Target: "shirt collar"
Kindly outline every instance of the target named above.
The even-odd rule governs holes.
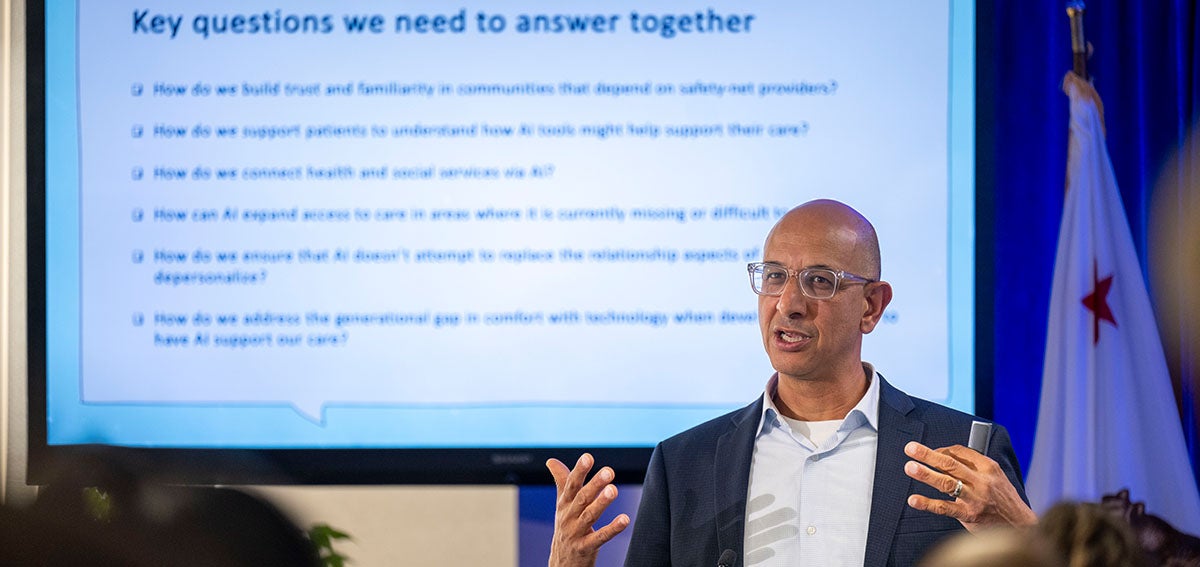
[[[880,394],[880,378],[872,364],[864,361],[862,365],[866,374],[870,377],[870,383],[866,392],[858,402],[848,413],[839,430],[851,430],[865,424],[878,431],[878,414]],[[774,402],[778,387],[778,373],[774,373],[769,379],[764,392],[764,401],[758,431],[758,436],[768,432],[773,428],[782,426],[782,420],[779,412]]]

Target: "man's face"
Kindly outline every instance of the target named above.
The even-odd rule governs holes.
[[[765,349],[774,368],[783,376],[806,380],[834,380],[852,371],[861,376],[861,336],[873,328],[882,309],[870,296],[867,286],[842,284],[833,298],[822,300],[811,299],[802,293],[794,277],[790,277],[782,296],[759,296],[759,318]],[[854,230],[829,219],[819,213],[807,214],[803,211],[793,211],[773,230],[764,247],[764,261],[778,264],[795,271],[810,267],[825,267],[876,278],[864,264],[861,244]]]

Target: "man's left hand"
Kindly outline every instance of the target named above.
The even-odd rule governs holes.
[[[961,482],[963,486],[954,500],[933,499],[917,494],[909,495],[907,502],[913,508],[955,518],[972,532],[996,525],[1026,526],[1038,523],[1036,515],[1020,497],[1015,488],[998,464],[988,457],[972,449],[958,445],[933,450],[917,442],[910,442],[905,447],[905,453],[914,460],[905,464],[905,474],[948,495],[953,495]]]

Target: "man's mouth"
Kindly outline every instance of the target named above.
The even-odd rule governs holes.
[[[776,332],[777,336],[782,342],[792,344],[799,343],[812,338],[808,335],[791,331],[781,331]]]

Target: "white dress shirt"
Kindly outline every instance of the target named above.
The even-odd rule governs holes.
[[[743,565],[750,567],[783,566],[862,566],[864,559],[870,512],[878,434],[879,380],[872,365],[864,363],[864,369],[871,379],[865,395],[837,426],[833,436],[823,436],[818,432],[831,429],[833,425],[814,422],[810,428],[819,445],[791,426],[778,411],[773,400],[778,387],[778,376],[773,376],[768,382],[751,464],[746,515]]]

